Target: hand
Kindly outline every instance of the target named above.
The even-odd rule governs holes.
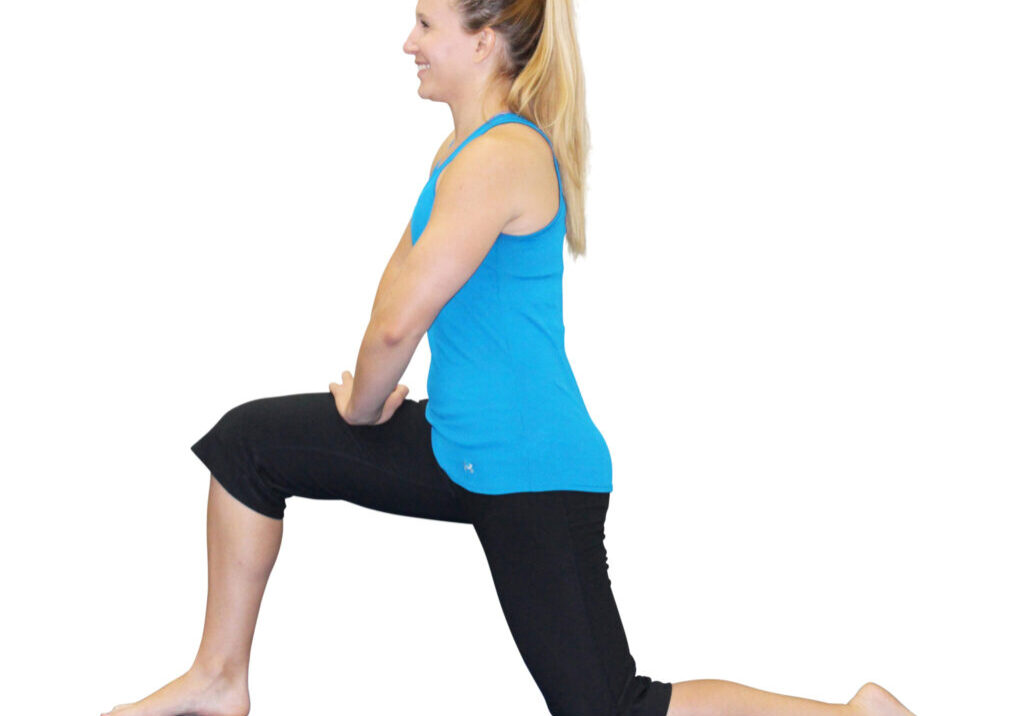
[[[352,374],[348,371],[343,371],[341,384],[331,382],[328,387],[335,399],[336,406],[341,417],[350,425],[377,425],[387,422],[409,394],[409,387],[399,383],[385,401],[382,411],[376,418],[366,422],[358,422],[352,415],[350,401],[354,379]]]

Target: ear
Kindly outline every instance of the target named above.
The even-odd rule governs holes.
[[[483,60],[493,52],[498,52],[499,35],[490,27],[486,27],[481,31],[477,44],[476,54]]]

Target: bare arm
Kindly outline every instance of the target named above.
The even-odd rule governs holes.
[[[375,321],[389,341],[396,343],[409,342],[414,346],[428,330],[444,306],[472,276],[495,244],[504,226],[518,214],[516,185],[523,173],[523,161],[515,143],[496,135],[487,134],[479,138],[464,150],[446,170],[447,177],[437,190],[429,220],[379,306]]]
[[[358,354],[356,368],[343,416],[352,423],[373,424],[380,420],[421,339],[443,306],[473,274],[497,239],[502,228],[515,214],[513,185],[522,172],[515,147],[498,138],[485,136],[464,151],[448,170],[449,178],[438,188],[430,218],[414,247],[405,234],[382,279],[373,313]]]
[[[378,286],[371,311],[371,321],[382,302],[382,297],[387,294],[388,288],[394,278],[398,273],[405,259],[412,247],[411,238],[411,220],[406,228],[383,273]],[[431,170],[437,165],[440,158],[452,141],[454,131],[445,138],[434,157]]]
[[[371,311],[371,322],[382,302],[382,297],[387,294],[388,287],[399,271],[401,266],[412,247],[411,240],[411,221],[406,228],[383,273],[378,286]]]

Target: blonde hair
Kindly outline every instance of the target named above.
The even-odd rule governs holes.
[[[469,34],[489,26],[505,40],[499,76],[512,81],[506,103],[512,111],[533,122],[549,136],[559,165],[566,207],[566,238],[573,261],[586,252],[585,219],[585,193],[590,134],[585,108],[585,94],[583,68],[576,37],[573,0],[452,0],[452,7],[460,14],[462,27]]]

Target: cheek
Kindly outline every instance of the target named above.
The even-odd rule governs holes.
[[[431,62],[432,68],[435,64],[442,67],[451,67],[453,63],[452,61],[455,54],[450,46],[446,46],[445,43],[435,42],[424,46],[424,51]]]

